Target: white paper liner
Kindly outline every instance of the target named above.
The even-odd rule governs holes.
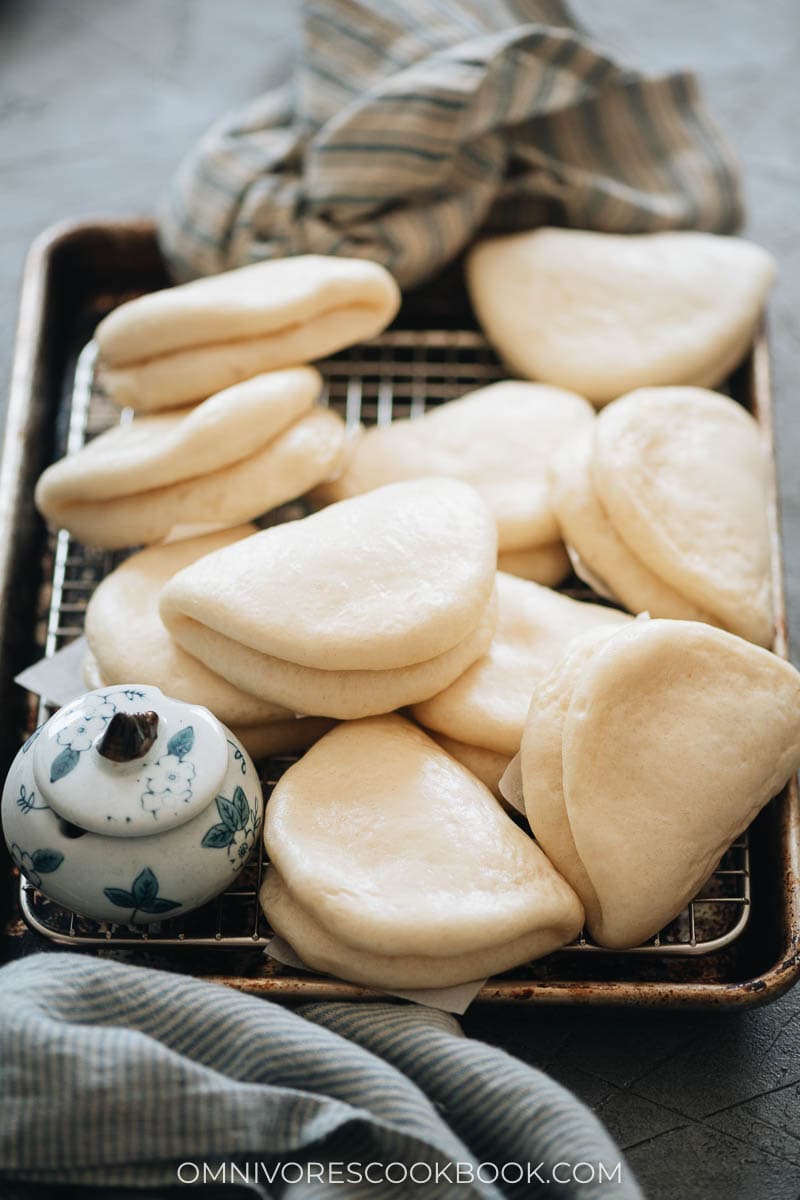
[[[407,1000],[432,1008],[462,1016],[487,980],[483,979],[445,988],[398,990],[375,989],[387,995]],[[298,970],[311,971],[296,954],[290,945],[276,934],[266,945],[264,953],[282,964]]]
[[[577,576],[600,596],[615,603],[619,603],[617,599],[602,580],[592,572],[572,546],[565,544],[566,551],[574,571]]]
[[[510,806],[518,811],[523,815],[526,815],[523,792],[520,755],[518,752],[510,761],[499,782],[499,789],[503,797]]]
[[[28,667],[15,677],[15,682],[29,691],[39,695],[46,701],[59,707],[67,704],[87,691],[82,672],[84,662],[88,649],[85,637],[79,637],[50,657],[42,659]]]

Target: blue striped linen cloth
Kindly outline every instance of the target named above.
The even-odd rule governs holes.
[[[731,233],[743,219],[737,160],[700,101],[692,74],[647,75],[619,62],[576,25],[561,0],[304,0],[300,6],[304,42],[293,80],[216,124],[180,168],[160,219],[161,246],[177,278],[186,279],[270,258],[308,252],[365,257],[384,263],[405,289],[433,275],[480,232],[514,231],[550,223],[631,234],[679,227]]]
[[[0,1194],[4,1200],[119,1196],[175,1197],[180,1164],[210,1164],[202,1194],[209,1197],[240,1195],[328,1200],[332,1197],[431,1197],[437,1200],[558,1195],[563,1200],[641,1200],[633,1174],[598,1121],[574,1096],[543,1074],[493,1047],[464,1037],[451,1016],[418,1005],[314,1003],[295,1011],[191,977],[75,954],[45,952],[0,968]],[[402,1164],[388,1172],[396,1182],[293,1182],[308,1163]],[[576,1174],[594,1182],[546,1184],[527,1180],[529,1163],[542,1179],[565,1176],[568,1165],[585,1164]],[[516,1178],[521,1163],[525,1179],[493,1182],[491,1164]],[[471,1168],[476,1180],[457,1183],[454,1164],[462,1164],[462,1180]],[[183,1165],[180,1176],[188,1185],[195,1177],[193,1166]],[[249,1166],[251,1184],[230,1190]],[[414,1163],[417,1182],[399,1178]],[[278,1174],[270,1185],[260,1164]]]

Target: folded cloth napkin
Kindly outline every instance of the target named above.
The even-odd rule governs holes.
[[[619,232],[690,228],[723,233],[735,230],[743,217],[736,160],[698,98],[694,77],[684,72],[650,77],[617,62],[577,26],[559,0],[303,0],[303,52],[293,81],[216,124],[180,169],[161,219],[161,245],[178,279],[209,274],[262,259],[304,253],[362,256],[382,262],[405,288],[433,275],[481,231],[514,231],[548,223]]]
[[[81,1195],[120,1196],[122,1187],[136,1187],[140,1196],[161,1197],[181,1182],[206,1181],[205,1196],[228,1196],[230,1184],[251,1177],[245,1194],[261,1197],[379,1197],[495,1198],[556,1194],[561,1198],[636,1200],[641,1194],[626,1163],[595,1117],[571,1094],[544,1075],[491,1046],[464,1038],[453,1017],[417,1005],[316,1003],[294,1011],[198,979],[74,954],[50,953],[26,958],[0,969],[0,1193],[5,1199],[42,1197]],[[371,1180],[346,1179],[352,1164],[371,1164]],[[578,1180],[547,1186],[547,1179],[566,1177],[576,1163]]]

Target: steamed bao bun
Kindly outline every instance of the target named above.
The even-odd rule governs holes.
[[[640,619],[611,635],[596,630],[573,643],[536,693],[522,740],[520,764],[527,817],[537,842],[582,899],[590,933],[599,944],[618,950],[636,945],[657,933],[694,897],[726,851],[772,796],[778,793],[800,764],[800,675],[788,662],[738,637],[697,622]]]
[[[338,477],[316,490],[315,499],[322,503],[344,499],[392,482],[434,476],[461,479],[475,487],[489,507],[497,523],[500,568],[554,586],[570,571],[549,493],[547,474],[552,455],[582,428],[592,425],[594,413],[586,399],[560,388],[509,380],[478,389],[459,399],[431,408],[420,418],[404,419],[363,430],[350,444],[345,468]]]
[[[451,739],[498,754],[508,760],[517,753],[531,700],[539,683],[559,659],[571,640],[593,628],[615,629],[632,620],[628,615],[604,606],[577,601],[534,583],[497,573],[498,614],[497,627],[488,651],[444,691],[413,706],[413,716],[420,724]],[[463,752],[454,755],[463,762]],[[477,774],[485,780],[484,770]]]
[[[431,729],[426,729],[429,736],[489,789],[506,809],[510,809],[500,790],[499,784],[511,760],[510,756],[478,746],[463,742]]]
[[[392,715],[339,725],[284,774],[271,795],[263,834],[271,862],[259,897],[270,925],[290,943],[307,966],[380,989],[448,986],[507,970],[565,945],[578,934],[584,917],[579,900],[531,839],[508,818],[488,790],[422,732],[400,716]]]
[[[318,718],[297,719],[291,710],[243,692],[190,655],[174,642],[160,618],[158,604],[161,587],[178,571],[210,553],[257,533],[256,527],[249,524],[179,541],[156,545],[131,556],[107,576],[94,591],[88,606],[84,623],[89,652],[84,667],[84,680],[90,689],[136,680],[156,686],[173,698],[206,707],[240,739],[253,758],[304,749],[330,728],[330,721]]]
[[[114,402],[145,413],[190,404],[260,373],[307,363],[378,335],[395,316],[401,297],[395,281],[381,265],[366,260],[316,255],[302,255],[258,263],[139,297],[118,307],[98,325],[95,335],[98,346],[98,371],[103,386]]]
[[[621,235],[559,228],[542,228],[479,242],[466,260],[466,276],[472,303],[486,336],[515,373],[576,391],[599,406],[634,388],[659,385],[720,386],[751,346],[776,269],[769,253],[742,239],[697,232],[671,232]]]
[[[613,402],[555,458],[551,477],[552,497],[564,539],[576,553],[588,577],[634,612],[647,611],[651,616],[698,620],[720,626],[765,647],[772,644],[774,625],[771,579],[769,514],[771,475],[757,423],[743,408],[725,396],[695,388],[653,388],[633,392]]]
[[[35,496],[37,507],[55,526],[66,528],[83,543],[112,549],[155,542],[167,536],[175,526],[211,523],[238,524],[300,496],[339,469],[345,441],[345,425],[337,413],[315,406],[323,383],[317,370],[303,367],[258,376],[215,395],[193,408],[144,417],[108,430],[76,452],[49,467],[38,481]]]
[[[496,533],[493,517],[476,491],[464,483],[445,479],[428,479],[390,485],[331,506],[304,519],[270,528],[207,556],[181,571],[162,588],[160,615],[174,639],[193,656],[245,692],[308,715],[352,718],[390,711],[435,694],[459,676],[488,648],[496,623],[495,575]]]

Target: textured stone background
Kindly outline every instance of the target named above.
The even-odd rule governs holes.
[[[150,214],[179,157],[215,116],[261,90],[285,70],[295,44],[290,3],[269,0],[0,0],[0,382],[8,375],[22,261],[29,242],[43,227],[65,217]],[[497,1010],[468,1017],[468,1031],[498,1043],[550,1072],[594,1106],[628,1154],[649,1198],[797,1200],[800,1190],[800,991],[796,991],[764,1010],[732,1017]],[[800,415],[798,409],[800,318],[800,241],[797,236],[798,161],[797,64],[800,60],[800,10],[795,0],[704,0],[609,0],[603,5],[582,0],[574,8],[598,36],[634,61],[655,67],[692,66],[699,72],[716,116],[738,146],[746,166],[751,216],[749,233],[778,256],[782,277],[771,308],[785,545],[792,629],[800,631]]]

